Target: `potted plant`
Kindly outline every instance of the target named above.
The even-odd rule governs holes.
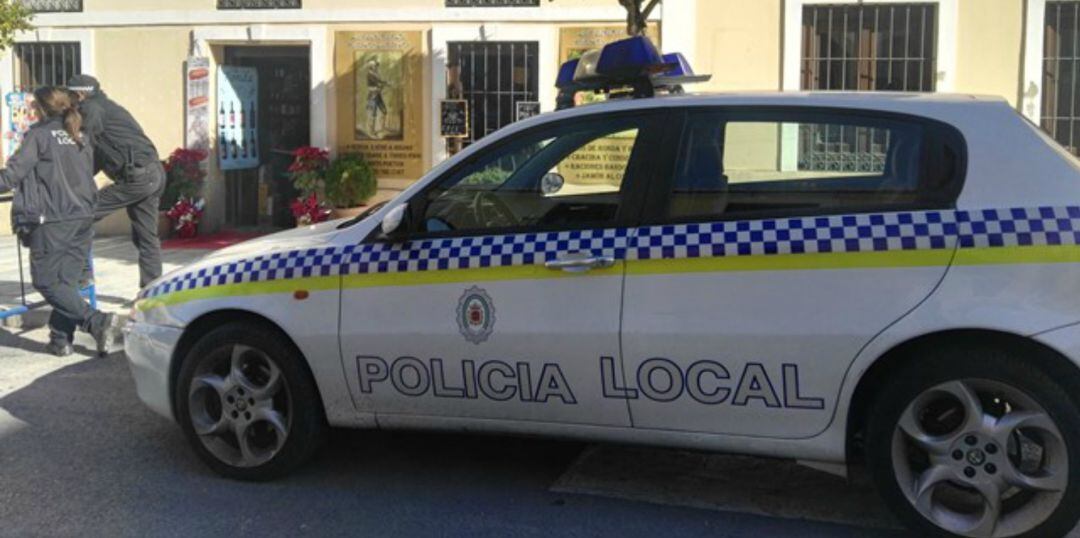
[[[201,192],[206,173],[202,166],[202,162],[207,158],[207,152],[200,150],[177,148],[163,163],[166,174],[166,182],[159,205],[159,237],[168,237],[173,229],[177,229],[180,225],[174,218],[170,217],[170,213],[180,214],[172,211],[181,205],[202,207],[203,203],[199,196]],[[193,231],[190,225],[185,225],[188,234]]]
[[[376,195],[378,185],[374,170],[370,164],[361,154],[355,153],[343,154],[333,161],[327,170],[324,180],[324,195],[326,201],[332,209],[331,218],[348,218],[353,217],[361,213],[370,199]]]
[[[329,212],[321,200],[324,184],[325,176],[330,163],[328,151],[320,148],[307,146],[299,148],[293,152],[293,162],[288,169],[287,173],[293,185],[299,193],[299,197],[292,202],[290,207],[298,226],[310,225],[327,219]]]

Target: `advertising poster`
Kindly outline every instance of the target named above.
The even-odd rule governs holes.
[[[8,108],[8,128],[5,134],[5,158],[11,157],[18,148],[26,132],[39,120],[38,115],[34,106],[34,95],[30,92],[9,92],[6,97],[6,101]]]
[[[378,31],[374,32],[338,32],[335,67],[339,88],[339,153],[360,153],[368,159],[380,179],[414,179],[423,174],[423,86],[421,32]]]
[[[588,144],[567,158],[560,170],[568,185],[595,186],[607,185],[617,187],[621,184],[628,159],[637,135],[636,130],[613,134]],[[585,52],[602,47],[606,44],[627,38],[625,26],[621,25],[609,26],[569,27],[560,29],[560,63],[581,57]],[[604,96],[580,91],[575,97],[575,106],[603,100]],[[645,33],[660,48],[659,29],[657,23],[651,23]]]
[[[185,117],[185,145],[187,149],[204,151],[209,157],[210,147],[210,64],[208,58],[198,57],[190,57],[187,62],[185,81],[186,85],[185,94],[186,98]]]
[[[218,157],[221,170],[238,170],[258,167],[260,162],[256,120],[258,107],[258,77],[256,68],[229,66],[220,66],[218,73]]]

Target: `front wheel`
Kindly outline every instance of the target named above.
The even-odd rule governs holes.
[[[268,480],[285,474],[308,459],[321,443],[326,427],[318,392],[312,377],[295,346],[277,332],[255,323],[236,323],[222,326],[200,338],[185,357],[177,383],[176,400],[177,417],[186,436],[199,456],[214,470],[223,476],[245,480]]]
[[[867,433],[869,469],[882,496],[904,523],[928,536],[1000,537],[1063,537],[1080,519],[1080,415],[1076,404],[1058,382],[1032,364],[1033,358],[993,348],[954,348],[930,351],[912,366],[900,372],[878,397]]]

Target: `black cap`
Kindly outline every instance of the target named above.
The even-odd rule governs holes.
[[[68,82],[67,85],[67,90],[89,93],[97,93],[100,89],[100,84],[98,80],[92,76],[84,74],[74,75]]]

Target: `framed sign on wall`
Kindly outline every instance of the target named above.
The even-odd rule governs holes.
[[[469,135],[469,124],[468,101],[464,100],[443,100],[440,104],[440,121],[441,133],[444,138],[467,138]]]

